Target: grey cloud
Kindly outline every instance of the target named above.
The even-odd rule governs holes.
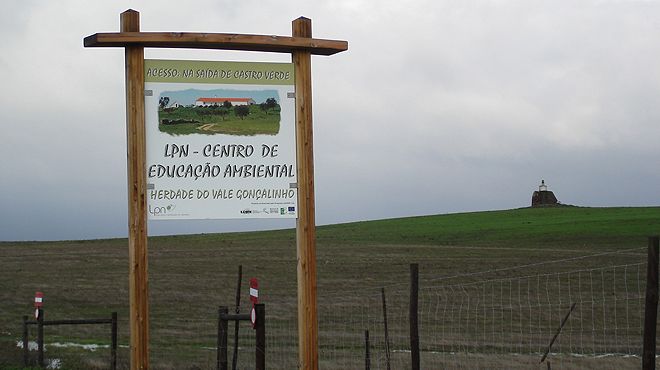
[[[446,1],[380,2],[376,8],[371,2],[350,0],[318,4],[300,1],[264,1],[230,6],[228,2],[202,1],[191,7],[168,1],[140,5],[143,30],[290,34],[290,20],[302,15],[312,18],[315,37],[349,40],[350,50],[332,57],[313,57],[317,219],[319,223],[526,206],[537,183],[543,177],[566,203],[591,206],[660,205],[656,192],[660,185],[660,125],[660,72],[656,66],[660,50],[655,36],[660,26],[660,3],[635,1]],[[8,41],[0,58],[0,78],[5,85],[0,105],[3,143],[0,147],[0,207],[0,240],[94,238],[126,235],[126,179],[123,51],[116,49],[83,49],[82,38],[92,33],[118,31],[119,14],[133,3],[99,3],[92,10],[82,1],[70,0],[56,3],[12,2],[17,11],[13,17],[0,16],[3,33]],[[150,223],[151,234],[208,232],[293,226],[290,222],[190,221]],[[290,61],[286,55],[239,52],[147,49],[147,58],[270,61]]]

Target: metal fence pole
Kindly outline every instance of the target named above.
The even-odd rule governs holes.
[[[117,312],[112,312],[111,317],[112,322],[111,323],[111,370],[116,370],[117,366],[117,340],[118,336],[117,327]]]
[[[410,294],[409,316],[410,330],[411,360],[413,370],[420,370],[420,356],[419,339],[418,316],[418,301],[419,281],[418,264],[410,264],[411,277]]]
[[[658,306],[658,289],[659,241],[660,237],[656,236],[649,237],[648,249],[646,294],[645,305],[644,332],[644,338],[642,360],[642,370],[655,370],[657,312]]]
[[[255,368],[258,370],[265,370],[265,356],[266,350],[265,327],[265,304],[255,304],[256,322],[256,349]]]
[[[232,370],[237,370],[237,363],[239,339],[239,322],[237,319],[235,322],[234,340],[234,344],[232,362]],[[238,270],[237,284],[236,289],[235,304],[235,313],[238,314],[240,313],[240,301],[241,295],[240,297],[242,274],[242,265],[239,265]]]
[[[228,328],[228,321],[226,316],[228,315],[228,306],[220,306],[218,312],[218,326],[217,349],[217,369],[222,370],[227,370],[228,368],[227,350]]]
[[[370,370],[370,363],[371,365],[370,356],[370,345],[369,334],[369,330],[365,330],[364,334],[365,336],[365,368],[366,370]]]
[[[38,357],[38,367],[44,367],[44,332],[43,328],[44,314],[44,310],[40,308],[38,309],[37,328],[37,335]]]
[[[382,305],[383,314],[384,332],[385,347],[386,365],[386,369],[391,370],[390,357],[390,346],[388,328],[387,307],[386,302],[385,289],[381,287]]]
[[[28,367],[29,357],[29,336],[27,320],[28,322],[28,316],[24,315],[22,319],[23,319],[22,326],[23,324],[23,336],[22,340],[23,346],[23,357],[24,367]]]

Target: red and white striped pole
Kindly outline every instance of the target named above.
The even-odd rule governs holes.
[[[44,296],[42,292],[37,292],[36,291],[34,300],[35,314],[35,319],[38,319],[40,310],[43,306],[43,302]]]
[[[256,327],[256,314],[255,305],[259,303],[258,300],[259,295],[258,290],[258,280],[255,278],[251,278],[250,281],[250,300],[252,303],[252,307],[250,315],[250,317],[253,329],[257,328]]]

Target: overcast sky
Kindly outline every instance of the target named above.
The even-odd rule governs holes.
[[[349,51],[328,57],[313,56],[313,83],[317,222],[323,224],[406,216],[526,207],[542,178],[562,203],[586,206],[660,206],[660,1],[388,1],[336,0],[324,2],[300,1],[102,1],[4,1],[0,19],[3,41],[0,54],[0,81],[3,86],[0,102],[0,240],[42,240],[126,237],[127,231],[125,105],[122,48],[82,48],[83,37],[99,32],[118,32],[120,12],[130,8],[140,11],[142,31],[213,32],[291,35],[291,21],[301,15],[312,19],[314,37],[349,41]],[[209,232],[294,226],[293,222],[235,221],[161,221],[149,223],[150,235]],[[272,53],[147,49],[146,58],[290,62],[290,56]]]

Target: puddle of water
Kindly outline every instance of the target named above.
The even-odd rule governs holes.
[[[29,351],[37,351],[38,349],[38,345],[36,341],[29,341],[28,343],[28,347]],[[17,347],[22,349],[23,347],[23,341],[18,341],[17,343]],[[44,350],[45,351],[46,351],[45,347]]]
[[[46,347],[50,346],[54,347],[63,348],[74,348],[72,347],[81,348],[93,352],[99,349],[110,348],[110,345],[90,344],[83,344],[71,342],[62,343],[56,342],[44,344],[44,351],[47,351]],[[38,345],[36,341],[28,341],[28,347],[30,351],[38,351]],[[23,341],[17,341],[17,348],[23,348]]]
[[[60,348],[73,348],[71,347],[81,348],[93,352],[100,348],[110,348],[110,345],[88,344],[82,344],[70,342],[64,343],[53,342],[55,343],[50,343],[47,345]]]

